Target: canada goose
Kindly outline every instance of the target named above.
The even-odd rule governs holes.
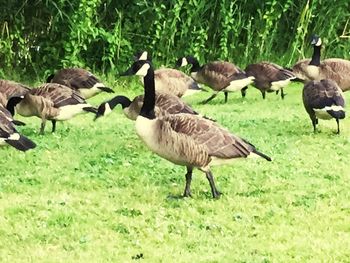
[[[1,105],[0,106],[0,146],[3,145],[7,144],[19,150],[24,151],[35,148],[36,144],[26,137],[22,135],[19,134],[15,128],[12,117],[11,113],[5,108]]]
[[[243,71],[235,65],[231,63],[222,61],[218,61],[210,62],[200,67],[198,60],[191,56],[187,56],[177,60],[176,65],[178,67],[187,66],[185,65],[191,64],[191,74],[192,78],[198,82],[206,85],[210,87],[214,90],[214,94],[206,100],[201,103],[205,104],[217,96],[218,92],[222,91],[225,95],[225,103],[227,102],[228,96],[228,92],[241,91],[242,97],[245,97],[246,93],[247,86],[253,82],[254,78],[253,76],[247,76],[244,71]]]
[[[205,173],[210,185],[212,194],[214,198],[218,198],[220,194],[215,185],[210,166],[216,164],[228,163],[236,158],[261,157],[271,161],[271,158],[260,152],[252,145],[246,141],[234,135],[214,122],[206,119],[197,115],[187,114],[179,114],[167,115],[160,117],[156,117],[155,112],[155,94],[154,71],[149,61],[136,61],[123,75],[139,75],[144,77],[144,102],[135,124],[137,134],[151,150],[160,156],[176,164],[187,167],[185,192],[184,190],[184,197],[191,196],[191,192],[190,188],[193,168],[197,168]]]
[[[320,59],[321,53],[322,39],[318,36],[314,35],[312,38],[311,43],[314,47],[314,51],[311,60],[304,60],[300,61],[293,66],[293,72],[296,76],[305,80],[306,81],[311,80],[315,80],[319,81],[323,79],[330,79],[336,82],[343,92],[350,90],[350,61],[345,59],[333,58],[326,59],[322,61]]]
[[[295,79],[295,75],[291,71],[287,70],[276,64],[264,61],[262,62],[248,65],[245,70],[247,76],[253,76],[254,78],[253,86],[260,90],[262,94],[263,99],[265,99],[266,92],[281,91],[281,98],[284,99],[284,95],[283,88],[289,84],[291,80]]]
[[[319,81],[311,81],[305,84],[303,91],[303,100],[304,106],[309,115],[313,125],[314,131],[315,133],[316,129],[316,125],[318,124],[318,118],[327,120],[330,119],[335,118],[337,123],[337,133],[340,134],[339,123],[339,119],[345,119],[345,103],[342,91],[334,81],[327,79]]]
[[[23,96],[31,89],[27,86],[13,81],[5,80],[1,79],[0,82],[0,95],[1,93],[3,95],[2,99],[5,101],[2,102],[5,107],[10,97],[18,97]]]
[[[56,127],[56,121],[62,121],[70,119],[76,115],[83,112],[89,112],[96,113],[97,109],[88,104],[82,96],[78,92],[67,87],[56,83],[46,83],[37,88],[32,89],[26,94],[22,100],[11,103],[11,98],[8,104],[8,109],[13,115],[15,110],[21,115],[27,117],[36,116],[42,119],[40,134],[43,134],[45,128],[46,120],[50,120],[52,123],[52,132],[54,132]]]
[[[90,72],[84,69],[80,68],[65,68],[67,69],[62,69],[58,71],[54,74],[52,74],[48,77],[46,82],[57,83],[68,87],[74,90],[79,91],[82,96],[86,99],[90,98],[94,96],[103,91],[110,93],[115,93],[111,88],[107,87],[95,76]]]
[[[136,96],[132,101],[126,96],[119,95],[110,100],[103,103],[99,106],[96,115],[95,120],[100,117],[108,115],[118,104],[121,104],[123,111],[127,118],[135,121],[139,114],[142,107],[144,96],[142,95]],[[155,104],[156,105],[155,110],[156,116],[161,116],[165,114],[175,114],[179,113],[198,114],[198,113],[176,96],[170,94],[157,92],[156,91]]]
[[[198,83],[189,76],[182,72],[176,69],[168,68],[161,68],[156,70],[155,71],[155,87],[156,91],[157,91],[174,95],[178,97],[184,97],[202,91],[202,90]],[[139,51],[134,56],[134,61],[141,60],[145,60],[152,61],[150,54],[146,51]]]

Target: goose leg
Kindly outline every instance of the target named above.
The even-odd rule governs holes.
[[[249,88],[247,87],[245,87],[241,89],[241,92],[242,98],[245,98],[247,89]]]
[[[206,104],[207,103],[217,96],[217,92],[215,93],[207,99],[201,102],[201,104]]]
[[[206,176],[209,182],[211,189],[213,197],[213,198],[218,199],[221,194],[217,189],[215,185],[213,176],[211,172],[212,171],[208,171],[207,173],[206,171]]]
[[[183,196],[186,197],[191,197],[191,191],[190,187],[191,187],[192,174],[193,168],[191,167],[187,167],[187,172],[185,176],[186,178],[186,184]]]
[[[56,128],[56,120],[51,120],[52,124],[52,133],[55,132]]]
[[[224,92],[225,98],[225,103],[227,103],[228,97],[228,92]]]
[[[261,91],[263,99],[265,99],[266,95],[266,92],[265,91]]]
[[[281,90],[281,95],[282,101],[284,99],[285,95],[282,87]]]
[[[42,119],[41,127],[40,130],[40,134],[43,135],[44,133],[46,123],[46,119]]]
[[[337,134],[340,134],[339,119],[336,119],[337,125]]]
[[[318,118],[314,117],[312,118],[311,118],[314,130],[314,134],[316,131],[317,119]]]

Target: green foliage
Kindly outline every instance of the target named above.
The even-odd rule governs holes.
[[[272,163],[261,159],[238,160],[231,165],[212,167],[218,189],[224,193],[219,200],[212,200],[209,184],[202,172],[195,169],[192,186],[192,198],[180,199],[185,183],[185,168],[173,164],[152,153],[139,139],[135,133],[134,122],[127,119],[119,106],[110,115],[95,122],[91,114],[80,115],[69,121],[57,124],[57,131],[52,135],[49,128],[44,136],[39,135],[40,118],[15,117],[28,125],[17,128],[38,144],[37,149],[23,153],[6,146],[0,148],[0,262],[131,262],[142,256],[141,262],[268,262],[349,262],[350,253],[349,198],[350,118],[341,121],[341,134],[336,136],[336,121],[319,121],[318,132],[314,135],[311,123],[301,101],[301,85],[294,84],[286,88],[287,95],[284,101],[273,93],[269,93],[266,100],[262,100],[260,92],[252,87],[248,89],[246,98],[242,100],[239,93],[230,93],[228,104],[223,103],[224,97],[221,93],[207,106],[198,103],[210,95],[205,92],[184,98],[199,112],[213,118],[236,134],[250,141],[259,149],[273,158]],[[116,94],[124,94],[131,97],[141,93],[141,85],[140,84],[116,85]],[[88,101],[95,105],[108,98],[111,94],[101,94]],[[116,82],[111,78],[107,85],[111,86]],[[346,98],[350,100],[350,93],[345,93]]]
[[[151,52],[157,64],[173,65],[177,57],[190,53],[203,61],[218,59],[230,60],[243,67],[247,64],[261,60],[271,60],[287,66],[292,64],[299,59],[310,55],[309,38],[312,33],[316,33],[324,37],[326,49],[324,56],[349,58],[350,42],[348,37],[340,37],[343,33],[347,34],[346,25],[350,18],[350,2],[343,0],[334,2],[302,0],[236,1],[221,0],[209,1],[188,0],[154,1],[136,0],[132,1],[94,0],[80,0],[76,1],[60,0],[40,0],[36,1],[6,1],[1,5],[3,11],[0,17],[0,64],[3,75],[14,70],[23,73],[32,73],[41,78],[49,72],[62,67],[75,66],[90,68],[106,73],[120,70],[130,63],[131,55],[138,50],[147,50]]]

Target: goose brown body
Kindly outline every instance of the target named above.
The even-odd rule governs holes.
[[[2,102],[5,107],[6,105],[8,100],[12,97],[17,97],[24,96],[30,89],[29,87],[23,84],[12,81],[6,80],[0,80],[0,93],[2,96]]]
[[[250,76],[247,76],[245,72],[238,67],[232,63],[224,61],[216,61],[210,62],[200,67],[198,60],[190,56],[182,58],[177,61],[177,66],[184,66],[188,64],[192,64],[191,71],[191,77],[198,82],[206,85],[213,89],[214,94],[202,103],[206,103],[213,99],[220,92],[224,92],[225,96],[225,102],[227,102],[228,92],[241,91],[243,98],[245,95],[245,91],[247,88],[247,86],[253,82],[254,77]]]
[[[309,115],[313,125],[315,132],[318,122],[318,118],[323,119],[330,119],[335,118],[337,122],[338,128],[338,133],[340,132],[339,127],[339,119],[345,118],[345,102],[343,94],[337,83],[328,79],[318,81],[311,81],[305,84],[303,91],[303,100],[304,106],[306,110]]]
[[[283,88],[289,84],[291,79],[295,79],[295,75],[291,71],[284,68],[276,64],[269,62],[264,61],[262,62],[248,65],[245,70],[247,76],[253,76],[254,78],[253,86],[260,90],[262,94],[263,98],[265,98],[265,93],[275,91],[281,90],[281,94],[282,100],[284,97]]]
[[[190,188],[192,177],[192,172],[194,168],[198,168],[205,173],[210,185],[213,197],[217,198],[220,194],[215,185],[213,176],[210,169],[211,165],[226,163],[238,158],[246,158],[252,156],[261,157],[271,162],[271,158],[260,152],[251,144],[244,140],[236,136],[212,121],[196,115],[188,114],[180,114],[168,115],[157,117],[154,112],[155,104],[155,93],[154,72],[151,65],[148,61],[137,61],[122,75],[139,75],[144,77],[144,91],[145,89],[144,101],[140,113],[135,122],[136,132],[143,142],[154,152],[160,156],[176,164],[186,166],[187,168],[184,196],[191,196]]]
[[[11,114],[6,108],[1,105],[0,106],[0,145],[8,144],[17,149],[23,151],[27,151],[27,150],[35,148],[36,146],[34,142],[24,136],[19,134],[16,129],[14,125],[14,121]]]
[[[53,121],[53,132],[55,129],[55,120],[67,120],[82,112],[86,109],[88,110],[92,108],[78,92],[60,84],[52,83],[47,83],[39,87],[32,89],[25,95],[23,100],[16,105],[16,109],[19,114],[23,116],[36,116],[42,119],[42,124],[41,133],[43,133],[46,120],[50,120]]]
[[[82,96],[86,99],[96,95],[101,92],[104,91],[112,93],[114,91],[104,85],[97,77],[90,72],[84,69],[80,68],[65,68],[67,69],[62,69],[58,71],[52,76],[49,77],[47,82],[56,83],[67,86],[72,89],[80,92]]]
[[[163,68],[155,70],[155,87],[156,91],[170,94],[178,97],[182,97],[188,95],[192,93],[198,92],[201,90],[196,81],[195,81],[184,73],[180,71],[175,69],[166,68]]]

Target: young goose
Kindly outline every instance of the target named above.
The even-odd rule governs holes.
[[[16,130],[14,125],[11,113],[5,108],[1,105],[0,106],[0,146],[3,145],[7,144],[19,150],[24,151],[35,148],[36,144],[29,139],[24,136],[19,134]]]
[[[323,79],[330,79],[336,82],[343,92],[350,90],[350,61],[344,59],[334,58],[326,59],[322,61],[320,59],[321,55],[322,39],[318,36],[314,35],[312,38],[311,43],[314,47],[314,51],[311,60],[304,60],[300,61],[293,66],[293,71],[297,77],[301,78],[305,80],[315,80],[319,81]]]
[[[51,74],[47,79],[47,83],[51,82],[52,83],[57,83],[68,87],[74,90],[79,91],[82,96],[86,99],[90,98],[94,96],[103,91],[103,92],[114,93],[114,92],[111,88],[107,87],[95,76],[90,72],[84,69],[78,68],[68,68],[57,71],[55,74]]]
[[[330,119],[335,118],[337,123],[337,133],[340,134],[339,123],[339,119],[345,119],[345,103],[342,91],[334,81],[327,79],[319,81],[311,81],[305,84],[303,91],[303,100],[304,106],[306,110],[309,115],[313,125],[314,131],[315,133],[316,129],[316,125],[318,124],[318,118],[327,120]]]
[[[236,158],[261,157],[271,161],[271,158],[260,152],[252,145],[246,141],[234,135],[214,122],[211,121],[197,115],[185,114],[166,115],[161,117],[156,117],[155,110],[155,94],[154,71],[149,61],[137,61],[123,75],[139,75],[144,77],[144,102],[135,124],[137,134],[151,150],[160,156],[176,164],[187,167],[186,180],[186,184],[184,194],[185,197],[191,195],[190,187],[192,178],[192,172],[195,167],[205,173],[210,185],[212,194],[214,198],[218,198],[220,194],[215,185],[210,166],[217,164],[228,163]]]
[[[247,76],[245,72],[233,64],[228,62],[218,61],[210,62],[200,67],[198,60],[191,56],[187,56],[177,60],[176,65],[177,67],[181,67],[190,64],[192,65],[191,70],[191,77],[199,83],[205,84],[214,90],[214,94],[206,100],[201,103],[205,104],[217,96],[218,92],[224,92],[226,104],[228,97],[228,92],[241,91],[242,97],[245,97],[246,93],[247,86],[253,82],[254,78],[253,76]]]
[[[260,90],[262,94],[263,99],[265,99],[266,92],[281,91],[281,98],[284,99],[284,95],[283,88],[289,84],[290,84],[291,80],[296,79],[295,75],[291,71],[287,70],[276,64],[264,61],[264,62],[257,63],[248,65],[245,70],[247,76],[253,76],[254,78],[253,86]]]
[[[50,120],[52,123],[52,132],[54,132],[56,127],[56,121],[62,121],[70,119],[76,115],[83,112],[91,112],[96,113],[97,109],[88,104],[82,96],[78,92],[60,84],[52,83],[46,83],[39,87],[31,90],[26,94],[22,100],[16,103],[11,103],[11,107],[9,107],[10,99],[8,106],[9,111],[13,114],[15,110],[21,115],[27,117],[36,116],[42,119],[40,134],[43,134],[45,128],[46,120]]]
[[[119,103],[122,107],[123,111],[125,115],[128,119],[135,120],[139,114],[143,104],[144,96],[142,95],[136,96],[132,101],[125,96],[119,95],[110,100],[103,103],[99,106],[96,115],[95,120],[101,116],[105,116],[112,112],[112,111]],[[176,96],[165,93],[156,92],[155,101],[155,110],[156,116],[161,116],[167,114],[175,114],[182,113],[195,114],[199,114],[195,111]]]
[[[181,71],[175,69],[167,68],[161,68],[156,70],[155,71],[155,87],[156,91],[157,91],[174,95],[178,97],[184,97],[201,91],[202,90],[198,83],[190,77]],[[145,60],[152,61],[151,57],[147,51],[142,51],[135,54],[134,58],[135,61],[140,60]]]

